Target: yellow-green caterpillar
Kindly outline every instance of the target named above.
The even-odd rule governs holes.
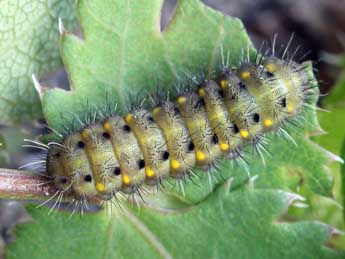
[[[112,115],[96,123],[88,125],[64,137],[62,142],[49,147],[47,158],[47,173],[53,180],[60,194],[72,195],[76,200],[87,200],[95,198],[103,200],[111,199],[118,193],[136,193],[142,185],[157,185],[168,177],[179,179],[188,176],[194,167],[208,170],[217,159],[224,158],[233,159],[240,151],[242,146],[248,143],[258,144],[262,136],[267,132],[283,130],[284,124],[299,115],[307,99],[310,84],[304,64],[271,56],[254,63],[245,62],[238,68],[224,68],[223,72],[199,84],[194,91],[179,92],[175,102],[158,100],[150,109],[141,108],[133,110],[124,116]]]

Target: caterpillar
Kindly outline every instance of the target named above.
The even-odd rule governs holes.
[[[305,65],[289,59],[280,58],[272,55],[267,57],[261,56],[253,63],[246,60],[236,68],[224,65],[221,72],[211,76],[186,90],[178,91],[175,101],[152,96],[153,106],[135,108],[123,116],[112,114],[64,136],[61,142],[49,145],[46,162],[48,175],[53,181],[58,191],[56,195],[68,195],[79,201],[88,201],[95,198],[104,201],[110,200],[118,194],[136,194],[145,185],[158,185],[168,178],[179,180],[190,176],[195,168],[209,171],[219,159],[235,159],[240,156],[242,147],[251,144],[255,147],[262,145],[263,136],[269,132],[282,132],[288,136],[285,130],[287,123],[295,120],[301,114],[302,108],[308,106],[307,100],[311,89],[316,86],[312,84]]]

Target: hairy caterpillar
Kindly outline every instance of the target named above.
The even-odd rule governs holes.
[[[178,92],[175,102],[158,98],[153,98],[155,104],[149,108],[140,107],[131,111],[123,117],[115,114],[88,125],[63,137],[62,142],[49,145],[46,164],[48,173],[58,190],[57,196],[69,195],[79,201],[87,201],[93,199],[108,200],[115,197],[117,193],[138,193],[143,185],[159,185],[165,178],[183,179],[191,174],[193,168],[209,169],[221,158],[235,159],[240,155],[241,149],[245,144],[251,143],[256,147],[261,147],[263,135],[268,132],[283,132],[288,136],[284,129],[287,122],[293,121],[307,104],[309,90],[313,87],[304,64],[300,64],[288,59],[279,59],[273,55],[268,57],[259,57],[255,63],[244,62],[237,68],[230,68],[225,65],[221,73],[199,83],[196,89]]]

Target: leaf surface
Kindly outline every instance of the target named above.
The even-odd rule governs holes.
[[[31,258],[76,258],[202,258],[335,258],[343,258],[344,253],[334,251],[322,245],[329,237],[331,229],[327,225],[314,222],[282,223],[277,220],[287,210],[289,203],[296,199],[294,195],[274,190],[251,190],[246,188],[229,193],[227,183],[211,194],[205,202],[193,206],[186,211],[182,210],[165,210],[159,211],[143,208],[139,209],[125,206],[126,212],[119,212],[116,216],[112,216],[103,211],[86,217],[73,217],[69,220],[69,213],[60,213],[47,216],[48,209],[44,208],[40,209],[31,208],[30,212],[38,224],[22,226],[19,237],[16,243],[10,246],[8,253],[8,258],[22,258],[30,255]]]
[[[41,108],[38,97],[34,89],[31,78],[33,73],[40,77],[62,65],[59,53],[58,20],[59,17],[63,19],[68,27],[72,29],[76,26],[75,15],[74,0],[2,0],[0,3],[0,111],[0,124],[11,124],[17,122],[35,118],[42,114]]]

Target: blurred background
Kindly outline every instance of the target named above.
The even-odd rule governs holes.
[[[303,61],[312,59],[316,71],[316,75],[320,83],[320,88],[325,100],[321,100],[320,105],[324,108],[332,110],[332,115],[320,114],[319,118],[324,129],[334,137],[326,138],[315,138],[315,140],[334,153],[340,155],[341,141],[344,137],[345,127],[345,96],[344,92],[345,84],[345,60],[344,56],[345,48],[345,0],[301,0],[297,1],[287,0],[203,0],[205,4],[228,15],[240,18],[243,23],[256,47],[259,48],[264,41],[270,46],[274,35],[278,33],[277,46],[286,45],[293,33],[294,35],[290,48],[293,52],[297,47],[301,48],[294,59]],[[4,143],[0,148],[0,167],[11,168],[17,168],[31,159],[35,155],[33,150],[25,150],[21,147],[23,138],[32,138],[44,132],[44,120],[30,121],[16,130],[0,124],[0,141]],[[11,201],[0,200],[0,258],[1,256],[1,247],[7,242],[13,241],[11,230],[16,223],[30,220],[19,203]],[[327,212],[321,211],[314,211],[309,214],[303,213],[297,210],[291,212],[287,218],[292,220],[299,217],[305,218],[322,217],[344,230],[344,226],[337,217],[333,220],[332,205],[326,204]],[[58,87],[69,88],[66,72],[62,68],[47,75],[42,80]],[[172,17],[177,0],[166,0],[162,12],[162,26],[166,25]],[[340,169],[339,164],[331,167],[334,176],[340,181]],[[340,186],[336,186],[335,195],[335,200],[340,199]],[[309,201],[319,203],[324,201]]]

